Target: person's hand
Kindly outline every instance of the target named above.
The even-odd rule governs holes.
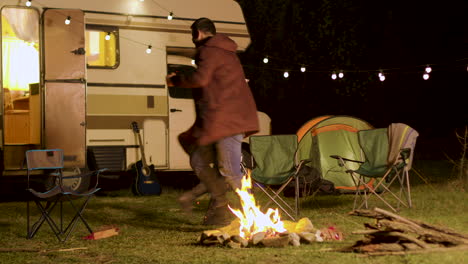
[[[171,76],[172,77],[176,75],[177,74],[173,72],[169,74],[166,76],[166,82],[168,87],[173,87],[174,85],[171,80]]]

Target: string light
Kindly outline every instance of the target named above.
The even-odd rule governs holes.
[[[429,72],[428,74],[427,72],[423,74],[423,78],[424,80],[428,80],[430,76],[429,77]]]
[[[335,80],[337,79],[337,76],[335,72],[333,72],[331,76],[332,79]]]
[[[69,16],[68,15],[65,21],[65,24],[68,25],[71,23],[71,17]]]
[[[173,18],[173,12],[170,12],[167,18],[168,20],[172,20]]]
[[[191,63],[193,65],[197,64],[196,63],[195,60],[192,60]]]
[[[378,77],[379,75],[379,79],[381,82],[385,81],[386,77],[385,79],[385,76],[382,71],[380,73],[379,71]]]
[[[28,7],[30,7],[32,5],[31,0],[29,0],[24,4]]]
[[[268,57],[266,57],[263,59],[263,63],[267,64],[269,60]]]
[[[285,77],[283,78],[288,78],[289,76],[289,75],[288,71],[285,71],[283,75]]]
[[[344,76],[344,74],[341,70],[338,75],[339,78],[343,78]]]
[[[110,40],[111,38],[111,34],[109,31],[105,37],[105,40]]]
[[[433,70],[432,69],[428,64],[425,69],[426,74],[427,73],[429,73]]]
[[[306,70],[307,69],[303,66],[300,68],[301,72],[305,72]]]
[[[146,50],[146,53],[149,54],[152,52],[152,47],[150,44]]]

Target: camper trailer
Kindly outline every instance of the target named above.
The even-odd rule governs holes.
[[[3,0],[0,7],[1,21],[1,95],[3,107],[0,118],[2,122],[0,142],[2,175],[24,175],[24,158],[26,150],[45,148],[50,149],[59,148],[64,150],[65,167],[71,169],[92,167],[120,171],[128,170],[131,165],[142,158],[140,150],[144,149],[146,162],[155,166],[158,170],[177,171],[190,170],[189,159],[177,141],[177,136],[192,125],[195,118],[193,102],[190,89],[166,86],[165,77],[170,71],[192,71],[194,50],[189,27],[198,17],[208,17],[215,21],[218,32],[225,33],[237,42],[240,52],[249,45],[250,39],[240,6],[234,0],[206,0],[198,1],[176,0],[32,0]],[[261,127],[259,134],[270,134],[270,120],[266,114],[259,112]],[[141,135],[143,148],[138,141]],[[132,127],[134,121],[139,128]]]

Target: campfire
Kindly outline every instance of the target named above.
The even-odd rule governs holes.
[[[297,223],[281,219],[278,209],[267,208],[266,214],[262,212],[257,204],[252,191],[252,183],[249,173],[242,180],[242,188],[235,190],[240,199],[241,205],[241,209],[237,209],[229,208],[237,218],[232,221],[230,225],[214,230],[204,231],[199,237],[198,242],[204,245],[222,245],[233,248],[237,248],[253,246],[280,247],[284,247],[288,245],[298,246],[302,243],[320,242],[329,239],[341,240],[343,236],[339,233],[331,232],[324,232],[324,229],[320,230],[316,229],[308,218],[302,218]],[[335,234],[333,238],[328,235],[331,233]]]

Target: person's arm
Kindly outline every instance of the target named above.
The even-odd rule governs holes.
[[[189,75],[174,75],[169,78],[173,85],[185,88],[197,88],[206,86],[211,79],[215,70],[219,64],[219,59],[218,52],[215,48],[204,47],[200,51],[197,70],[193,74]]]

